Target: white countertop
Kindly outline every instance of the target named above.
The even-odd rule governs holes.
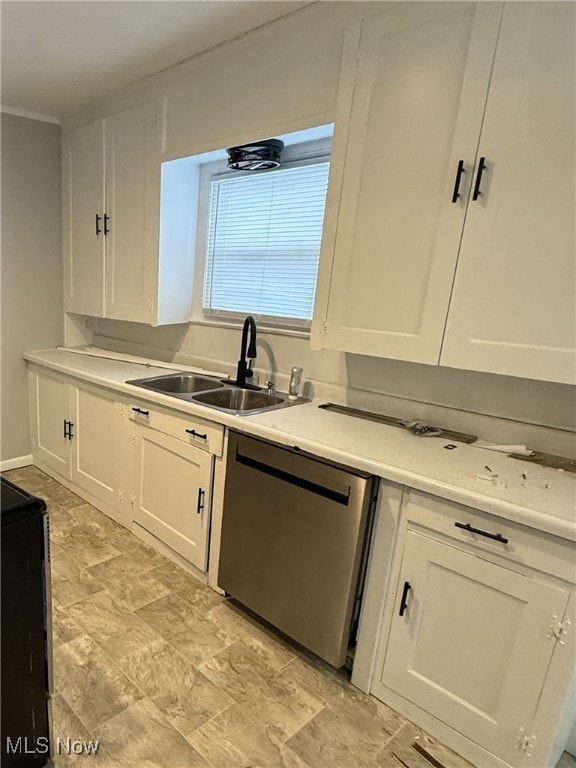
[[[289,445],[375,475],[536,528],[544,532],[576,541],[576,475],[509,458],[507,455],[461,443],[453,450],[444,449],[448,441],[438,438],[419,438],[402,429],[319,409],[323,400],[251,416],[237,416],[126,384],[126,380],[170,373],[167,369],[81,355],[61,350],[44,350],[24,353],[27,360],[59,372],[185,413],[198,416],[253,435]],[[493,473],[498,477],[488,480]]]

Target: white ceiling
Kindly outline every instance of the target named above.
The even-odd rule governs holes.
[[[58,117],[98,97],[169,67],[194,55],[310,4],[296,0],[4,0],[0,3],[1,37],[1,107]]]

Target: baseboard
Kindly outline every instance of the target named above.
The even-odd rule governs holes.
[[[0,461],[0,471],[6,471],[16,469],[23,467],[28,466],[33,464],[33,460],[32,455],[25,455],[27,456],[16,457],[16,458]]]

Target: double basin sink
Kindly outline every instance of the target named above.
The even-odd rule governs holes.
[[[179,373],[127,381],[126,383],[233,414],[238,415],[247,415],[294,405],[305,401],[302,397],[291,401],[287,395],[229,385],[219,379],[192,373]]]

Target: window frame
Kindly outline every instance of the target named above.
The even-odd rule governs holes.
[[[223,310],[213,310],[208,313],[204,311],[203,300],[211,193],[212,180],[219,178],[248,176],[254,173],[249,171],[234,171],[227,168],[226,160],[223,159],[200,164],[196,250],[191,322],[220,327],[239,327],[248,313]],[[285,147],[281,168],[285,169],[331,162],[332,137],[327,137]],[[258,324],[260,328],[274,332],[307,337],[310,335],[312,320],[280,317],[250,312]],[[274,173],[277,169],[271,169],[260,173]]]

